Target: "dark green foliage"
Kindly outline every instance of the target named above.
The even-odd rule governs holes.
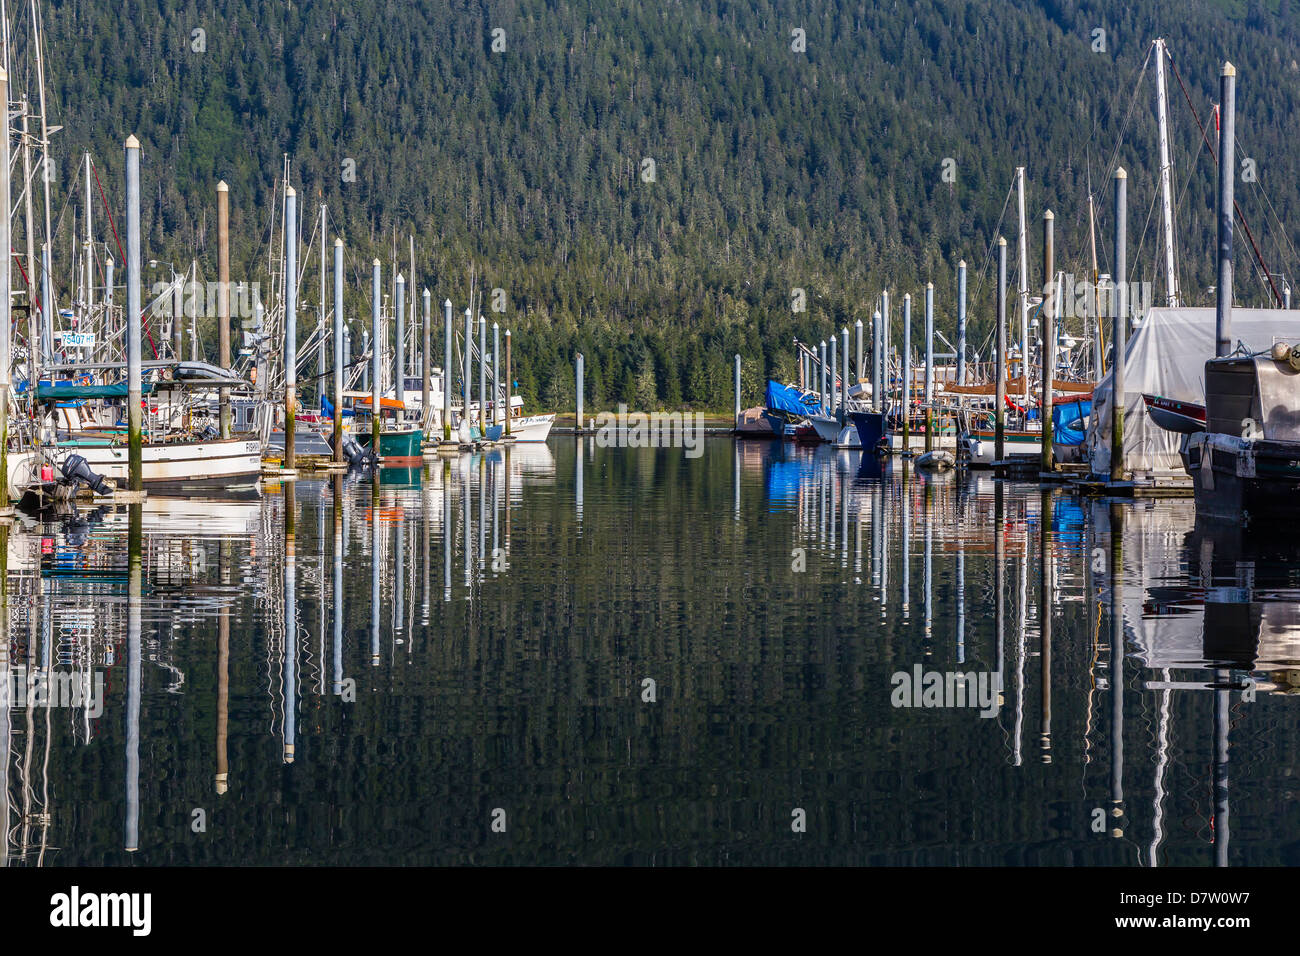
[[[205,276],[215,276],[215,182],[231,183],[235,278],[265,279],[272,189],[288,153],[310,237],[315,204],[324,200],[348,244],[351,317],[368,315],[368,261],[405,260],[406,234],[416,235],[417,281],[464,308],[473,263],[482,290],[505,289],[519,381],[529,401],[557,407],[572,401],[572,354],[586,352],[590,408],[621,402],[729,408],[732,354],[745,357],[746,403],[758,402],[765,375],[794,375],[793,337],[820,338],[870,312],[880,287],[919,293],[927,278],[936,282],[938,326],[952,337],[956,260],[970,262],[974,348],[989,329],[992,291],[985,260],[1017,164],[1029,170],[1032,281],[1038,284],[1037,229],[1044,207],[1056,211],[1059,265],[1088,275],[1088,179],[1097,195],[1101,270],[1110,257],[1108,173],[1116,162],[1129,168],[1133,277],[1157,282],[1153,77],[1133,88],[1150,40],[1166,35],[1197,112],[1208,118],[1223,57],[1239,66],[1239,155],[1256,159],[1260,182],[1237,189],[1273,272],[1295,269],[1295,240],[1284,228],[1300,198],[1293,139],[1300,97],[1298,27],[1276,2],[1079,3],[1074,0],[921,0],[915,3],[659,3],[477,2],[218,0],[210,5],[143,0],[106,4],[62,0],[46,4],[48,71],[59,164],[56,207],[62,207],[83,149],[91,148],[115,213],[121,204],[122,141],[133,131],[144,144],[146,255],[184,262],[197,252]],[[1176,81],[1171,78],[1182,283],[1193,302],[1212,284],[1213,170]],[[1260,303],[1265,293],[1239,242],[1239,299]],[[303,305],[315,309],[316,259],[309,257]],[[791,313],[791,289],[807,289],[808,313]],[[206,29],[206,53],[191,52],[191,30]],[[790,50],[794,27],[807,31],[807,53]],[[1094,27],[1107,30],[1106,53],[1091,50]],[[957,161],[955,184],[939,176],[946,156]],[[491,51],[494,27],[505,29],[505,52]],[[1014,241],[1014,203],[999,229]],[[356,162],[355,183],[340,176],[348,158]],[[655,182],[643,181],[644,159],[654,159]],[[69,248],[66,216],[56,250]]]

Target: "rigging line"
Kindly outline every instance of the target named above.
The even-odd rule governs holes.
[[[1277,213],[1266,191],[1261,188],[1260,193],[1278,228],[1276,231],[1281,233],[1283,239],[1290,252],[1290,263],[1293,267],[1296,259],[1300,259],[1300,255],[1292,243],[1285,227]]]
[[[1090,143],[1095,142],[1099,128],[1103,119],[1114,112],[1113,103],[1107,102],[1105,106],[1105,111],[1095,119],[1087,141]],[[1151,50],[1154,46],[1154,40],[1148,48],[1146,57],[1140,67],[1136,67],[1129,73],[1129,84],[1134,83],[1133,77],[1144,71],[1149,64]],[[1130,113],[1132,109],[1132,100],[1130,106]]]
[[[1154,210],[1160,198],[1160,193],[1158,189],[1153,191],[1152,199],[1145,222],[1136,247],[1133,254],[1133,261],[1135,265],[1139,262],[1146,237],[1154,214]]]
[[[1193,174],[1204,146],[1203,142],[1198,145],[1196,153],[1188,167],[1187,175],[1183,185],[1174,200],[1174,211],[1175,223],[1179,222],[1179,211],[1182,207],[1183,200],[1193,178]],[[1179,288],[1184,290],[1188,287],[1181,272],[1187,267],[1182,256],[1176,266],[1179,274]]]
[[[992,232],[992,237],[986,249],[986,254],[984,262],[977,276],[974,301],[980,302],[983,282],[991,263],[994,249],[996,245],[996,238],[999,234],[1001,225],[1005,219],[1010,200],[1015,190],[1015,181],[1013,176],[1012,182],[1008,189],[1002,210]],[[980,352],[985,351],[991,337],[997,329],[995,324],[992,332],[988,333],[980,346]]]
[[[1140,70],[1134,72],[1140,74],[1133,88],[1133,92],[1130,98],[1128,109],[1123,120],[1115,146],[1105,167],[1106,176],[1109,180],[1118,164],[1119,151],[1123,144],[1129,127],[1132,121],[1143,79],[1154,47],[1154,42],[1148,49]]]
[[[92,160],[91,170],[96,182],[104,211],[114,237],[119,253],[120,259],[125,269],[127,261],[113,215],[107,202],[105,192],[99,177],[97,168]],[[155,359],[159,358],[158,350],[153,338],[147,315],[143,313],[140,318]]]
[[[1287,243],[1290,248],[1293,259],[1297,258],[1295,247],[1291,244],[1285,228],[1277,214],[1260,178],[1257,174],[1253,184],[1256,190],[1263,199],[1269,210],[1273,214],[1273,218]],[[1243,147],[1239,138],[1234,138],[1238,147]],[[1269,223],[1266,216],[1266,225]],[[1244,153],[1244,147],[1241,151]]]
[[[1283,300],[1262,257],[1240,205],[1234,197],[1233,205],[1236,216],[1241,223],[1256,259],[1275,297],[1279,307],[1283,305]],[[1214,161],[1216,169],[1219,165],[1217,155],[1205,129],[1191,102],[1189,93],[1171,54],[1169,60],[1171,68],[1178,82],[1188,106],[1196,122],[1204,143]]]

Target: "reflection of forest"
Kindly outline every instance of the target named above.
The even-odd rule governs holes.
[[[882,478],[841,452],[711,440],[698,463],[667,450],[604,449],[566,438],[525,469],[507,452],[430,463],[415,483],[303,481],[203,519],[192,510],[139,526],[138,691],[131,684],[131,516],[123,510],[10,534],[8,662],[105,673],[108,711],[96,721],[65,709],[1,708],[12,740],[6,765],[9,861],[119,863],[131,838],[146,863],[728,862],[767,863],[1208,863],[1206,835],[1232,864],[1279,862],[1300,817],[1281,797],[1297,733],[1287,717],[1299,603],[1276,556],[1206,551],[1187,501],[1105,504],[964,476],[921,477],[892,462]],[[917,664],[938,671],[1001,671],[1005,696],[997,716],[891,708],[889,675]],[[1231,745],[1236,843],[1210,827],[1219,751]],[[1111,582],[1118,555],[1122,655],[1111,654]],[[192,808],[208,809],[209,831],[201,838],[186,827]],[[485,821],[493,808],[508,809],[508,834],[491,834]],[[809,831],[790,841],[791,808],[807,810]],[[1089,827],[1098,806],[1114,838]],[[286,535],[287,501],[294,502],[292,549]]]

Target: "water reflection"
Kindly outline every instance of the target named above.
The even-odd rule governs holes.
[[[1190,501],[1086,501],[1063,489],[1007,484],[819,447],[710,440],[698,460],[671,449],[616,450],[563,438],[550,447],[505,449],[433,461],[418,469],[284,482],[255,501],[167,501],[77,510],[1,528],[0,739],[10,741],[0,774],[4,864],[236,863],[649,862],[1205,865],[1293,863],[1300,818],[1289,763],[1300,737],[1292,711],[1300,681],[1300,583],[1294,545],[1196,525]],[[507,806],[514,832],[494,840],[487,813]],[[790,808],[808,811],[807,840],[789,840]],[[207,831],[191,828],[194,810],[205,810]]]

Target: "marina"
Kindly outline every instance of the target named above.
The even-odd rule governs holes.
[[[1300,867],[1300,320],[1289,277],[1300,272],[1300,190],[1291,125],[1300,105],[1300,27],[1287,0],[1114,10],[1031,0],[931,0],[790,10],[763,0],[682,5],[227,3],[215,8],[0,0],[0,508],[0,868],[18,933],[185,940],[210,925],[343,945],[433,923],[424,898],[496,943],[501,926],[529,933],[578,897],[624,929],[719,914],[722,879],[799,880],[780,922],[801,927],[802,905],[929,933],[933,910],[1016,908],[1011,930],[1240,929],[1283,922],[1271,868]],[[694,868],[706,891],[626,905],[662,868]],[[865,895],[840,872],[890,867]],[[963,942],[959,920],[944,919],[932,942]],[[852,907],[809,883],[853,885]],[[347,909],[316,911],[354,885]]]

